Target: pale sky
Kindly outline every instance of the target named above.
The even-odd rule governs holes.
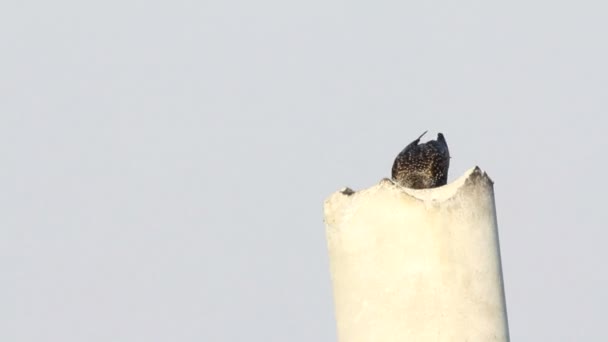
[[[0,157],[0,340],[14,342],[337,341],[322,212],[322,200],[341,187],[367,188],[389,174],[395,155],[428,128],[430,137],[444,132],[452,154],[450,181],[477,164],[494,179],[510,332],[513,341],[605,341],[608,276],[607,222],[605,169],[608,98],[607,4],[599,1],[422,2],[376,1],[117,1],[56,1],[4,2],[0,7]]]

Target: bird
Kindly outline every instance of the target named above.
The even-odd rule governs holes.
[[[396,157],[392,167],[392,180],[404,187],[416,189],[425,189],[438,187],[447,184],[447,179],[450,160],[450,156],[447,143],[442,133],[438,133],[436,140],[431,140],[425,143],[419,144],[420,140],[428,131],[425,131],[422,135],[405,147]]]

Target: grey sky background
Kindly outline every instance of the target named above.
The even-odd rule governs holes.
[[[363,189],[388,176],[395,154],[425,130],[445,133],[452,155],[450,181],[477,164],[494,178],[511,337],[513,341],[605,341],[608,277],[606,239],[606,114],[608,107],[607,6],[600,1],[422,2],[382,1],[192,1],[150,2],[126,0],[97,2],[65,1],[4,2],[0,7],[0,156],[0,341],[336,341],[321,201],[342,186]]]

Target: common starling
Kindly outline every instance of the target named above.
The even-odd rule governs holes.
[[[420,137],[408,145],[399,153],[394,162],[392,169],[392,179],[401,185],[405,187],[416,189],[422,189],[438,187],[446,184],[447,180],[450,157],[448,147],[445,139],[442,133],[438,133],[437,140],[431,140],[425,143],[419,144],[420,139],[428,132],[425,131]]]

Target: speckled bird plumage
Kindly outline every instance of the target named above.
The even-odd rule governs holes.
[[[416,189],[422,189],[438,187],[447,184],[447,179],[450,159],[449,150],[443,134],[439,133],[436,140],[431,140],[425,143],[419,144],[419,140],[427,133],[425,131],[420,137],[408,145],[399,153],[394,162],[392,169],[392,179],[401,185],[405,187]]]

